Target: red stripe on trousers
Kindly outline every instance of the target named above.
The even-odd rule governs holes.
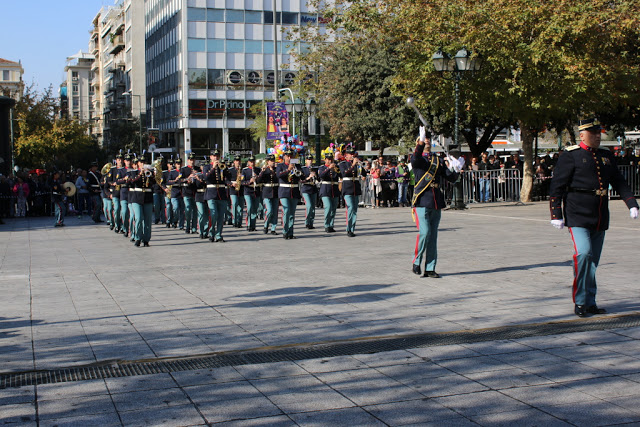
[[[413,208],[414,214],[416,219],[416,223],[418,230],[418,234],[416,237],[416,243],[414,253],[414,258],[412,263],[414,264],[418,254],[418,249],[420,236],[419,231],[419,218],[417,214],[417,209],[415,208]]]
[[[574,264],[574,278],[572,288],[572,297],[574,304],[575,302],[575,296],[577,292],[577,278],[578,274],[577,247],[571,228],[569,228],[569,229],[574,247],[574,254],[573,258]]]

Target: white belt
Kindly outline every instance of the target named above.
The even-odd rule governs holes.
[[[355,180],[358,178],[352,177],[343,177],[342,180],[344,181]]]
[[[206,190],[204,189],[198,189],[195,191],[204,193]]]
[[[281,184],[274,183],[276,184],[272,183],[263,183],[264,187],[277,187]]]
[[[224,184],[209,184],[208,183],[207,188],[223,188],[227,186]]]
[[[279,184],[279,186],[284,187],[292,188],[294,187],[298,187],[298,184],[281,184],[283,183]]]
[[[134,191],[141,192],[152,192],[152,189],[148,188],[133,188],[130,190]]]
[[[337,182],[329,181],[321,181],[321,184],[332,185],[336,185],[340,182],[335,181]]]

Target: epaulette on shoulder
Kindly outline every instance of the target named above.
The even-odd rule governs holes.
[[[567,147],[566,146],[565,151],[572,151],[577,149],[581,147],[578,145],[572,145]]]

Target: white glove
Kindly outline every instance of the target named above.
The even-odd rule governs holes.
[[[551,225],[556,228],[560,230],[564,228],[564,220],[562,219],[553,219],[555,220],[551,220]]]
[[[630,209],[630,217],[633,219],[637,219],[638,217],[639,209],[634,207]]]
[[[449,163],[450,169],[451,169],[455,172],[460,172],[461,168],[460,169],[460,164],[457,159],[456,159],[450,155],[446,157]]]
[[[426,130],[424,126],[420,126],[419,129],[419,138],[421,142],[426,142]]]

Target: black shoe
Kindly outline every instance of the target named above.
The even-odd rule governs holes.
[[[143,242],[144,247],[149,247],[149,245],[150,247],[149,242]]]
[[[266,228],[264,228],[263,231],[264,234],[267,234],[269,230]]]
[[[215,243],[215,239],[214,236],[210,236],[212,237],[209,237],[209,241],[213,243],[214,241]]]
[[[330,229],[329,227],[329,232],[331,233],[335,233],[336,231],[332,226]]]
[[[307,228],[311,230],[316,228],[312,225],[308,225]]]
[[[355,233],[349,231],[348,233],[347,231],[347,235],[350,237],[354,237],[356,236]]]
[[[119,228],[115,228],[114,231],[117,235],[120,231],[120,229]]]
[[[178,229],[183,230],[184,230],[184,226],[183,226]]]
[[[126,234],[126,231],[124,229],[120,229],[118,232],[121,234]]]
[[[256,229],[254,226],[253,228],[249,228],[250,233],[251,232],[255,232],[256,230]]]
[[[328,233],[330,232],[329,229],[329,228],[325,228],[324,230],[327,234]]]
[[[136,240],[134,244],[135,244],[136,247],[139,247],[141,243],[141,242],[140,240]]]
[[[200,239],[205,239],[205,235],[201,233],[200,234]]]
[[[290,239],[289,238],[289,237],[290,236],[286,235],[281,236],[286,240]]]
[[[440,278],[441,276],[437,273],[434,271],[425,271],[424,276],[424,277],[435,278]]]
[[[292,240],[293,239],[297,239],[297,237],[292,235],[290,235],[289,234],[288,239]]]
[[[171,223],[167,223],[166,226],[166,228],[171,228],[172,224],[171,226]]]
[[[587,310],[585,306],[583,305],[575,305],[574,312],[578,317],[586,317],[587,315]]]
[[[115,228],[113,224],[111,225],[110,226],[110,230],[114,230],[114,228]]]
[[[269,233],[273,235],[278,235],[278,233],[274,230],[273,230]]]
[[[191,230],[190,229],[186,229],[185,232],[185,234],[191,234]]]
[[[218,238],[217,240],[216,238],[216,242],[220,242],[224,243],[226,241],[222,238]]]
[[[155,222],[154,222],[156,225],[159,224],[160,220],[155,220]]]
[[[417,265],[413,264],[412,266],[412,270],[414,274],[419,275],[422,273],[420,266],[421,265]]]
[[[606,310],[602,308],[600,308],[595,305],[594,306],[590,306],[586,308],[586,312],[592,314],[605,314],[606,312]]]
[[[174,229],[177,228],[177,224],[175,223],[173,224],[172,225],[172,226]]]

